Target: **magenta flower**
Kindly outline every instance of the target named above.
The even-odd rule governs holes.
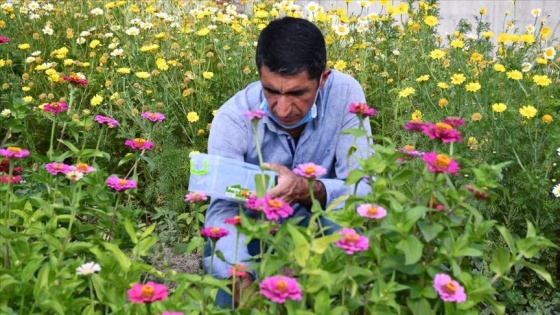
[[[302,291],[296,279],[284,276],[273,276],[264,279],[259,285],[260,289],[259,293],[263,295],[269,299],[273,302],[283,304],[287,299],[296,300],[301,300],[302,296]]]
[[[413,158],[422,156],[423,154],[422,152],[415,150],[416,149],[412,146],[404,146],[403,148],[396,150],[398,151],[406,154],[407,155],[403,158],[397,158],[397,162],[402,163],[400,162],[404,162],[404,160],[412,159]]]
[[[184,315],[184,313],[180,312],[171,312],[165,311],[160,315]]]
[[[137,284],[127,291],[127,294],[130,301],[134,303],[151,303],[157,301],[162,301],[166,299],[168,294],[168,288],[164,285],[155,283],[150,281],[145,284]]]
[[[248,198],[244,205],[247,209],[255,211],[260,212],[263,210],[264,204],[263,200],[256,197],[256,196],[252,196]]]
[[[454,160],[444,154],[438,154],[435,152],[430,152],[424,154],[422,158],[426,164],[430,172],[435,173],[444,173],[457,174],[460,169],[459,164]]]
[[[241,225],[241,217],[237,215],[233,217],[225,219],[224,223],[228,224],[237,225]]]
[[[460,117],[446,117],[442,122],[446,124],[450,125],[455,128],[456,127],[462,126],[465,125],[465,121]]]
[[[301,163],[303,164],[299,164],[297,168],[292,171],[296,174],[296,175],[310,179],[314,179],[323,175],[326,174],[326,170],[323,166],[317,165],[313,163]]]
[[[414,132],[423,132],[424,127],[425,123],[417,121],[409,121],[404,126],[406,130]]]
[[[27,157],[30,153],[30,151],[29,150],[25,150],[18,147],[9,147],[5,148],[1,148],[0,151],[0,156],[2,156],[6,158],[10,158],[19,159]]]
[[[464,186],[471,192],[474,193],[475,197],[475,198],[484,200],[490,198],[490,195],[486,193],[483,192],[483,190],[480,190],[475,188],[468,184]]]
[[[153,148],[154,146],[153,142],[151,142],[145,139],[141,138],[136,138],[134,139],[130,139],[126,140],[124,144],[129,147],[136,150],[148,150]]]
[[[246,275],[247,273],[247,267],[246,265],[241,263],[238,263],[233,266],[230,266],[229,270],[228,268],[228,274],[231,275],[235,274],[236,277],[241,277]]]
[[[446,302],[455,302],[460,303],[465,302],[467,297],[464,288],[458,282],[453,280],[450,276],[446,274],[441,273],[435,275],[433,286],[438,293],[441,299]]]
[[[10,42],[10,38],[2,36],[0,36],[0,44],[6,43]]]
[[[264,195],[266,196],[262,199],[263,203],[263,207],[262,210],[268,220],[273,220],[277,221],[281,218],[287,218],[293,214],[293,210],[291,206],[280,198],[272,198],[268,195]]]
[[[347,254],[354,254],[355,252],[368,250],[369,244],[369,240],[365,237],[357,234],[355,230],[348,228],[344,228],[338,233],[345,237],[335,243],[335,245],[342,249],[346,251]]]
[[[72,170],[71,166],[63,163],[57,162],[53,162],[45,165],[45,167],[46,171],[54,175],[56,175],[60,173],[65,174]]]
[[[68,106],[65,102],[57,101],[59,102],[51,103],[47,103],[43,108],[44,111],[47,112],[51,112],[55,115],[59,115],[62,112],[68,110],[69,107]]]
[[[372,204],[363,204],[359,206],[358,205],[357,211],[360,216],[372,219],[380,219],[386,216],[387,212],[384,208],[378,205]]]
[[[0,177],[0,183],[8,183],[11,185],[13,185],[20,182],[22,179],[23,178],[19,175],[13,175],[10,177],[9,175],[5,175]]]
[[[100,124],[104,124],[108,125],[109,128],[113,128],[118,126],[119,125],[118,121],[112,118],[100,115],[96,115],[93,120]]]
[[[462,141],[461,132],[455,129],[454,129],[452,125],[445,123],[441,122],[435,124],[429,123],[425,124],[422,132],[427,135],[433,140],[438,139],[445,143],[458,142]]]
[[[62,76],[62,79],[65,81],[85,87],[88,83],[86,79],[75,74],[72,74],[68,76]]]
[[[78,171],[84,174],[87,174],[96,171],[96,168],[93,167],[88,165],[87,163],[79,163],[73,166],[70,166],[70,170],[73,171]]]
[[[117,191],[121,191],[136,188],[137,186],[137,182],[133,180],[122,179],[117,176],[111,176],[113,177],[109,177],[106,181],[107,186]]]
[[[200,233],[203,236],[205,236],[215,241],[219,239],[228,235],[229,233],[226,229],[215,227],[209,227],[201,230]]]
[[[145,112],[140,116],[143,118],[149,120],[153,122],[162,122],[166,117],[162,113],[156,112]]]
[[[267,115],[266,111],[259,109],[253,109],[255,110],[247,111],[243,112],[243,115],[250,119],[251,121],[258,120],[262,119],[262,118],[267,116]]]
[[[184,201],[186,202],[193,203],[202,202],[208,200],[208,196],[203,192],[189,192],[186,196],[185,194]]]
[[[371,108],[365,103],[353,103],[349,105],[349,112],[355,114],[359,116],[366,117],[373,116],[377,114],[377,110],[373,109],[375,108]]]

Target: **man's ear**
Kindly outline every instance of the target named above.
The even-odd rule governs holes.
[[[321,75],[321,81],[320,79],[321,84],[320,84],[319,88],[322,88],[325,84],[328,78],[331,73],[331,71],[330,69],[325,69]]]

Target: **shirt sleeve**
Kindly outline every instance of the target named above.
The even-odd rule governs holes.
[[[357,138],[353,135],[348,134],[340,136],[337,143],[335,154],[335,168],[336,178],[321,178],[320,181],[324,184],[326,191],[326,204],[327,206],[341,196],[349,194],[354,194],[354,185],[350,186],[346,186],[344,182],[348,175],[349,170],[359,168],[358,158],[365,158],[373,153],[373,149],[368,144],[369,139],[371,139],[371,128],[369,119],[365,118],[361,127],[358,116],[349,112],[348,109],[349,104],[356,103],[365,103],[365,96],[361,87],[357,81],[353,81],[356,82],[350,86],[348,90],[346,107],[344,109],[344,116],[341,130],[362,128],[366,131],[367,137],[361,137]],[[360,196],[364,196],[371,192],[371,188],[367,179],[363,179],[358,183],[355,195]],[[350,156],[347,154],[352,146],[355,146],[356,151]],[[344,203],[341,203],[337,208],[343,207]]]

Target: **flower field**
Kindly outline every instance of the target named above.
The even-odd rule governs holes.
[[[554,314],[560,304],[560,251],[560,110],[560,46],[555,25],[549,25],[538,8],[522,13],[535,17],[532,25],[519,25],[507,11],[503,21],[487,21],[485,8],[472,8],[454,32],[440,36],[436,31],[444,1],[338,1],[338,7],[324,7],[319,2],[245,1],[236,6],[218,1],[50,1],[4,0],[0,6],[0,314],[369,314]],[[374,137],[368,140],[376,154],[360,157],[360,169],[351,170],[346,181],[351,187],[364,177],[370,178],[372,193],[362,198],[351,194],[323,209],[315,202],[311,226],[302,228],[293,220],[277,223],[291,214],[291,206],[261,194],[247,206],[263,212],[258,223],[243,215],[226,220],[251,239],[260,239],[262,250],[253,263],[230,261],[232,280],[155,268],[148,257],[158,248],[171,246],[179,254],[202,253],[205,238],[213,245],[228,233],[218,227],[202,229],[208,197],[198,192],[188,193],[189,155],[205,151],[213,116],[223,102],[259,77],[253,57],[258,33],[274,18],[285,15],[308,18],[323,30],[328,48],[328,67],[353,75],[363,86],[368,104],[348,104],[348,110],[362,120],[369,116]],[[218,288],[239,295],[239,286],[231,284],[253,268],[259,277],[241,297],[237,310],[222,310],[213,304]],[[324,174],[314,164],[301,164],[294,172],[312,182]],[[346,227],[338,233],[325,236],[318,220],[320,214]],[[489,23],[503,23],[503,32],[494,35]],[[362,9],[353,13],[347,11],[347,2],[357,2]],[[366,135],[362,129],[344,131],[357,138]],[[261,113],[249,112],[246,119],[261,120]]]

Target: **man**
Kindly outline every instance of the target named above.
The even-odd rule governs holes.
[[[350,135],[341,136],[341,130],[359,127],[358,117],[347,110],[352,103],[365,103],[365,96],[359,83],[350,76],[334,70],[326,69],[326,50],[324,36],[315,25],[304,19],[285,17],[271,22],[260,34],[256,51],[256,62],[261,80],[249,85],[224,104],[218,111],[212,123],[207,153],[236,159],[258,165],[259,161],[255,141],[261,142],[263,160],[278,172],[277,186],[267,192],[272,198],[281,198],[294,207],[294,216],[309,217],[311,203],[307,180],[294,174],[291,170],[301,163],[312,162],[325,168],[327,172],[325,176],[316,180],[313,188],[315,197],[324,207],[342,195],[347,195],[353,187],[343,185],[349,169],[357,167],[355,159],[349,160],[347,156],[351,146],[356,145],[358,154],[365,155],[369,149],[365,138],[356,140]],[[242,234],[237,247],[235,243],[235,227],[223,223],[225,219],[238,215],[239,205],[215,198],[207,211],[205,225],[209,227],[221,227],[229,230],[230,234],[217,242],[217,248],[230,263],[237,257],[238,263],[251,258]],[[258,139],[254,139],[251,122],[243,113],[255,109],[265,110],[269,115],[258,122]],[[214,258],[212,274],[218,278],[228,278],[229,264]],[[231,305],[231,298],[220,292],[215,303],[225,306]],[[368,183],[364,181],[358,185],[358,194],[365,195],[370,189]],[[248,275],[242,279],[244,288],[252,282],[254,275]],[[367,119],[365,125],[367,133],[372,135]],[[205,262],[209,265],[210,257],[206,257]]]

